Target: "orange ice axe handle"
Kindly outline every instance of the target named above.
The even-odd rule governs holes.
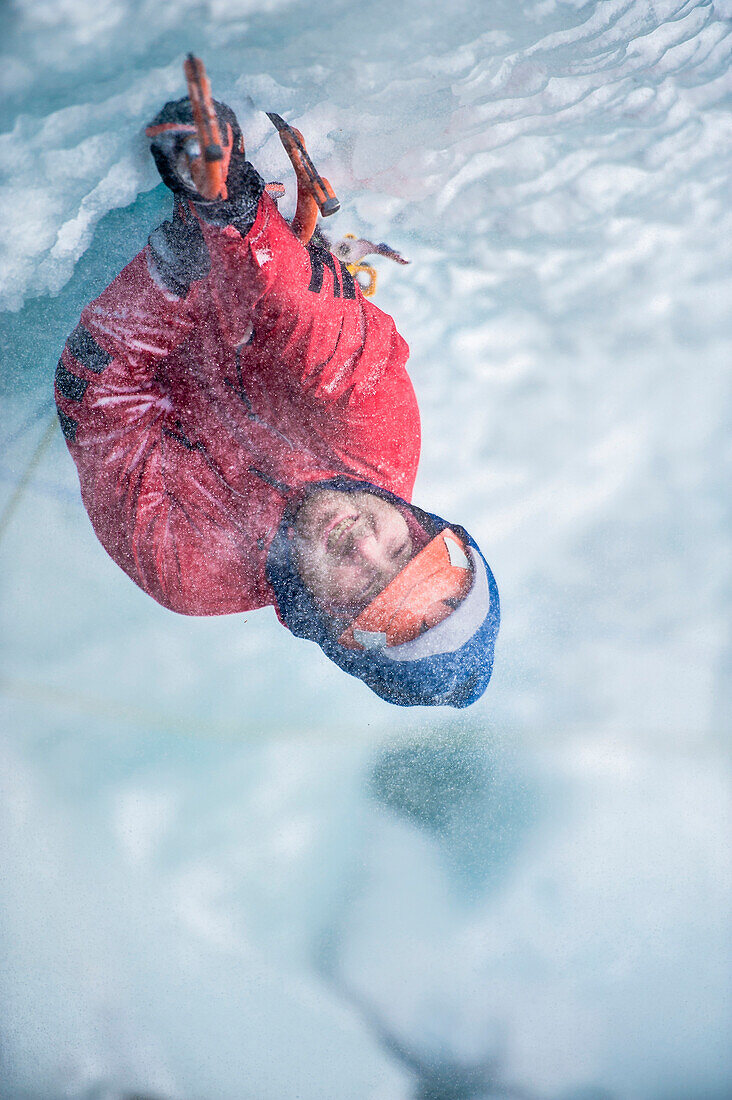
[[[340,203],[328,181],[321,177],[308,154],[300,134],[285,122],[278,114],[267,112],[269,118],[278,131],[282,143],[295,169],[299,183],[302,176],[307,183],[307,187],[318,206],[321,216],[326,217],[336,213],[340,208]]]
[[[198,190],[207,200],[227,199],[226,176],[226,166],[218,120],[213,103],[210,85],[203,62],[192,54],[188,54],[184,64],[184,69],[201,155],[191,162],[191,170]]]

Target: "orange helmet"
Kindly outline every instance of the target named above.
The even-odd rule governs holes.
[[[469,591],[472,583],[472,569],[463,541],[447,527],[431,540],[352,622],[337,640],[346,648],[362,650],[396,646],[412,640],[447,618]]]

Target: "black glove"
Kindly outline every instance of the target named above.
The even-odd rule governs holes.
[[[178,198],[191,201],[200,219],[215,225],[235,225],[243,234],[248,231],[255,218],[259,198],[264,188],[264,182],[245,156],[243,139],[235,114],[225,103],[214,102],[224,144],[224,154],[230,158],[227,179],[227,199],[207,200],[196,191],[190,168],[190,159],[198,154],[198,144],[193,124],[193,117],[189,98],[167,103],[145,131],[152,138],[151,151],[163,182]]]
[[[206,200],[199,195],[191,199],[196,211],[203,220],[211,224],[222,226],[233,225],[245,236],[255,219],[259,200],[265,186],[264,181],[243,154],[233,149],[226,181],[228,199]]]
[[[218,226],[234,225],[243,236],[248,232],[256,216],[259,197],[264,187],[263,180],[242,155],[232,156],[227,181],[229,196],[226,200],[208,201],[186,187],[176,188],[173,220],[163,222],[149,237],[148,266],[155,280],[178,298],[185,298],[193,282],[206,276],[211,268],[210,257],[199,220]]]

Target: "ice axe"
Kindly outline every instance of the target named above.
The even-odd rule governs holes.
[[[298,238],[306,245],[311,239],[319,213],[325,218],[340,210],[340,204],[329,182],[318,173],[306,149],[302,134],[274,112],[267,112],[268,117],[278,131],[281,142],[286,151],[295,171],[298,187],[296,212],[292,224],[292,228]]]
[[[218,120],[213,102],[210,85],[202,60],[189,52],[183,66],[200,150],[199,155],[190,159],[191,173],[198,192],[207,200],[227,199],[226,180],[229,156],[224,154]]]

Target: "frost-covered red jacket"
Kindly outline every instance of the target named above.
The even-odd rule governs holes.
[[[97,535],[109,554],[139,586],[168,608],[184,614],[204,615],[240,612],[277,602],[265,574],[266,555],[288,505],[306,484],[343,474],[369,482],[410,501],[420,453],[419,413],[405,366],[409,350],[390,317],[366,299],[341,263],[320,247],[303,248],[265,192],[250,230],[195,224],[209,258],[187,287],[161,278],[149,244],[82,313],[80,323],[65,345],[56,373],[56,399],[62,428],[78,470],[83,500]]]

